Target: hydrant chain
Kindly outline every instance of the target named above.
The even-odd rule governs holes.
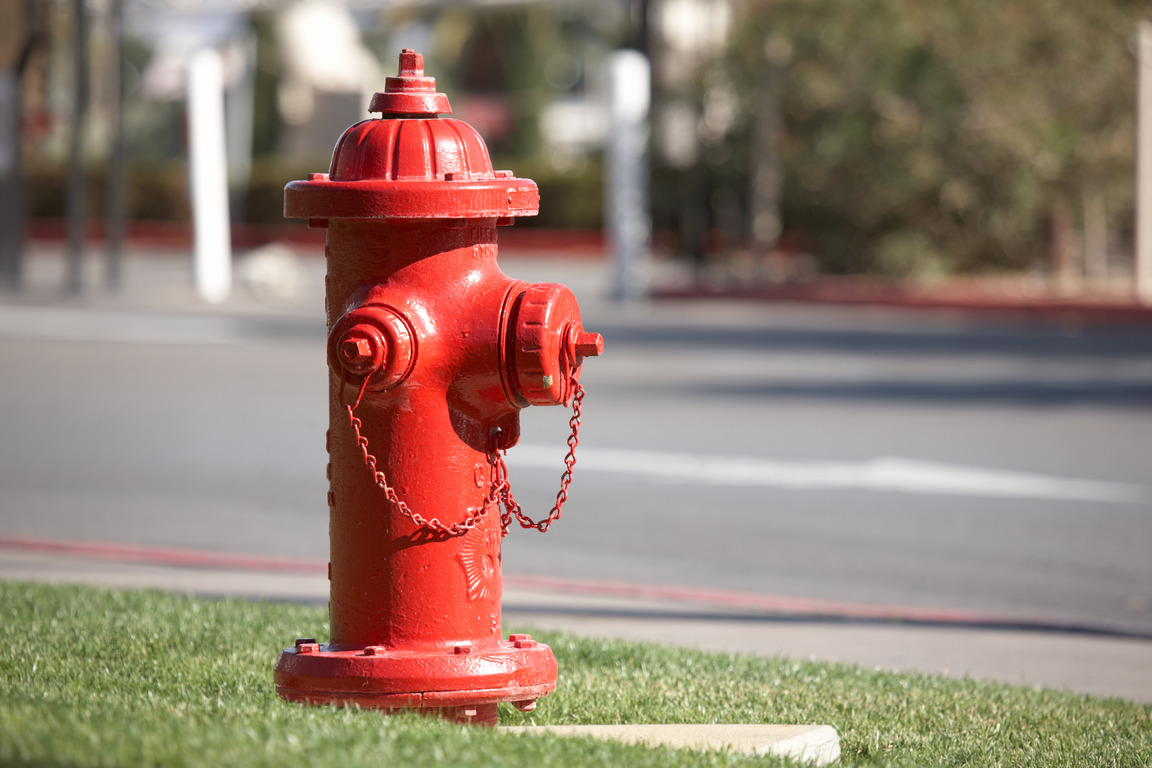
[[[523,529],[532,528],[546,533],[552,523],[559,518],[566,503],[576,461],[575,451],[579,443],[579,429],[581,425],[582,403],[585,393],[574,372],[571,380],[573,414],[569,421],[571,432],[567,440],[569,449],[563,461],[565,468],[554,505],[545,519],[536,521],[526,515],[512,494],[507,465],[499,450],[493,449],[488,456],[493,469],[488,493],[480,506],[469,510],[464,520],[449,525],[436,518],[429,519],[412,510],[398,495],[383,472],[377,468],[378,460],[370,451],[368,439],[362,433],[362,421],[354,414],[361,401],[367,384],[367,376],[352,405],[345,404],[355,441],[376,484],[400,513],[418,526],[442,535],[459,536],[473,529],[493,505],[502,505],[505,511],[501,516],[501,535],[507,535],[514,517]],[[347,384],[346,373],[342,380],[342,390]]]
[[[546,518],[538,522],[527,515],[511,493],[511,485],[508,479],[508,466],[498,450],[493,448],[487,459],[492,465],[492,477],[484,502],[474,509],[468,509],[468,515],[459,523],[441,523],[437,516],[430,519],[412,510],[391,485],[384,473],[377,469],[378,460],[372,453],[361,429],[364,425],[356,416],[356,410],[363,397],[367,382],[365,378],[353,404],[343,406],[348,412],[348,422],[374,482],[400,513],[418,526],[436,533],[457,537],[472,530],[494,504],[502,504],[505,511],[500,517],[500,532],[507,536],[513,519],[524,529],[534,529],[544,534],[560,516],[568,497],[568,488],[573,480],[573,468],[576,464],[576,448],[579,444],[579,428],[582,414],[581,407],[584,401],[584,389],[574,373],[570,383],[573,388],[573,416],[567,421],[572,433],[568,435],[568,453],[564,458],[564,471],[560,478],[560,490],[556,495],[556,501]],[[347,373],[343,375],[341,388],[348,385]]]
[[[561,477],[560,488],[556,497],[556,502],[549,512],[548,517],[536,522],[523,513],[522,507],[515,501],[508,478],[508,470],[503,458],[497,451],[493,455],[493,459],[497,466],[499,482],[499,496],[505,510],[501,517],[502,531],[506,535],[514,517],[522,528],[534,528],[541,532],[546,532],[554,521],[561,516],[563,506],[568,499],[568,489],[573,479],[573,468],[576,462],[575,450],[579,443],[578,435],[582,414],[581,407],[585,392],[573,372],[571,383],[573,394],[572,402],[573,414],[569,422],[571,432],[567,442],[569,450],[564,459],[565,470]]]
[[[362,421],[354,415],[354,406],[345,405],[356,441],[363,455],[365,463],[372,475],[376,485],[384,491],[386,496],[399,512],[419,527],[426,528],[438,534],[453,536],[461,535],[473,529],[497,499],[490,492],[480,507],[469,510],[468,516],[461,522],[449,524],[443,523],[437,518],[428,519],[410,509],[389,483],[384,473],[377,469],[377,459],[368,449],[368,439],[361,434]]]
[[[378,459],[370,452],[368,438],[362,434],[362,421],[354,414],[361,401],[369,378],[366,376],[352,405],[344,404],[356,443],[360,450],[365,464],[372,475],[374,482],[385,494],[390,503],[404,516],[408,518],[419,527],[426,528],[438,534],[449,536],[459,536],[473,529],[479,521],[498,500],[495,482],[481,506],[470,510],[464,520],[457,523],[445,524],[437,518],[428,519],[410,509],[398,495],[383,472],[378,469]],[[342,390],[347,386],[347,374],[344,374],[341,384]]]

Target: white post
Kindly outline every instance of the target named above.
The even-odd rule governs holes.
[[[188,65],[188,90],[187,99],[189,134],[189,157],[194,238],[194,268],[196,289],[202,300],[211,303],[220,303],[228,298],[232,286],[227,164],[225,149],[224,95],[221,57],[215,49],[201,49],[192,55]]]
[[[648,295],[649,248],[651,221],[648,203],[647,159],[648,119],[651,97],[651,70],[648,58],[636,50],[621,50],[610,55],[607,64],[609,79],[609,130],[605,174],[605,217],[615,270],[615,297],[622,300],[636,300]]]
[[[1143,303],[1152,305],[1152,22],[1141,20],[1137,26],[1137,106],[1136,233],[1135,274],[1137,298]]]

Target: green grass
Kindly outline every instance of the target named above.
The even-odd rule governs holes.
[[[581,739],[517,736],[412,716],[386,717],[374,712],[283,703],[273,694],[272,669],[280,649],[298,636],[325,634],[325,609],[304,605],[186,598],[150,591],[116,591],[0,582],[0,617],[6,633],[0,658],[0,764],[90,766],[342,766],[574,766],[775,765],[770,759],[640,748]],[[1055,766],[1152,766],[1152,707],[1120,701],[911,674],[891,674],[850,666],[687,651],[654,645],[574,638],[565,634],[533,632],[552,646],[560,664],[559,688],[528,715],[502,708],[501,723],[828,723],[839,729],[844,765]]]

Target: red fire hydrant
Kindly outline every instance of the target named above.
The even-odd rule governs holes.
[[[557,666],[551,649],[525,635],[501,636],[501,543],[512,522],[544,531],[560,514],[571,480],[583,392],[579,379],[583,358],[602,353],[602,337],[583,330],[576,300],[566,286],[510,280],[497,266],[497,227],[539,210],[536,183],[493,169],[483,140],[469,124],[437,116],[452,111],[417,53],[407,49],[400,54],[400,71],[372,100],[369,111],[382,114],[348,128],[335,147],[329,173],[290,183],[285,190],[285,214],[327,229],[326,299],[329,378],[330,642],[304,638],[282,653],[275,670],[276,692],[289,701],[344,704],[383,709],[424,708],[463,721],[496,724],[498,701],[527,710],[556,686]],[[525,516],[512,496],[502,453],[519,439],[519,411],[529,405],[572,405],[571,435],[556,505],[539,523]]]

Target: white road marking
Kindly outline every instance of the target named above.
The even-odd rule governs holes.
[[[1148,488],[1140,485],[1070,478],[895,457],[880,457],[862,462],[780,461],[744,456],[698,455],[672,452],[583,448],[577,449],[577,471],[606,472],[684,483],[736,486],[755,486],[799,490],[864,490],[922,494],[1125,503],[1144,503],[1152,499]],[[563,449],[525,443],[510,450],[506,461],[511,467],[562,470]]]

